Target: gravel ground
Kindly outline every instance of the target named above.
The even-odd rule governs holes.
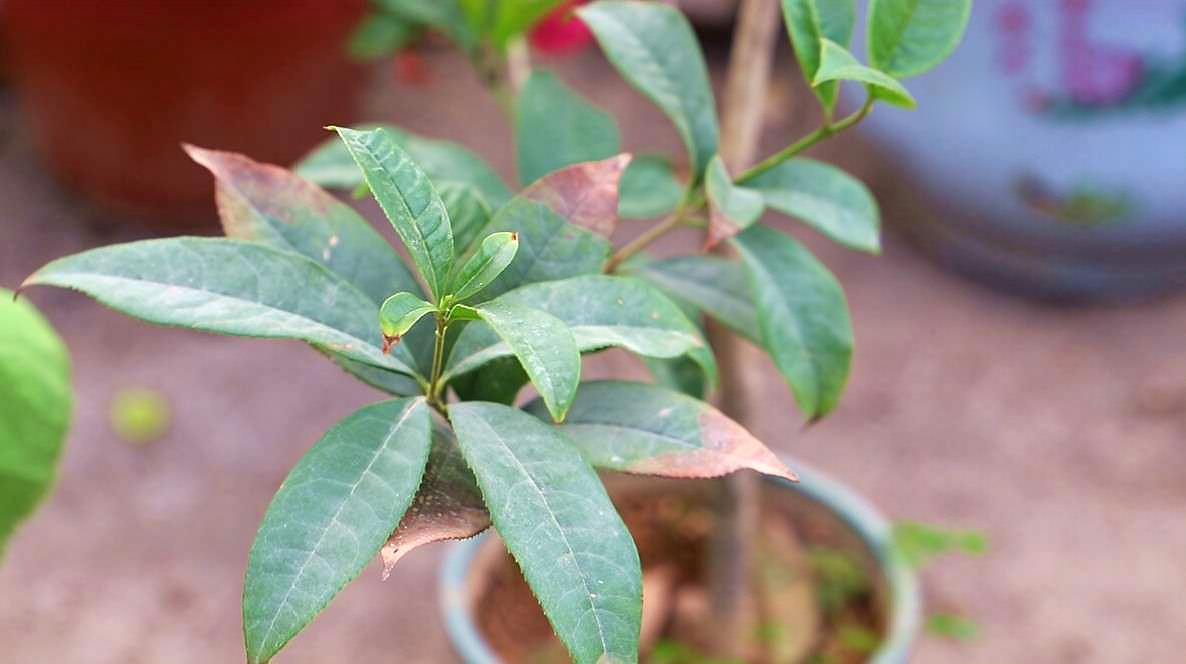
[[[750,426],[760,438],[850,483],[892,515],[983,528],[994,546],[983,558],[944,561],[926,575],[929,596],[959,606],[982,623],[981,639],[957,645],[926,637],[911,661],[923,664],[1024,662],[1126,664],[1179,661],[1186,648],[1186,575],[1186,354],[1182,349],[1186,299],[1107,308],[1054,308],[1004,296],[939,271],[890,235],[883,257],[872,259],[809,240],[848,289],[859,346],[850,388],[835,416],[804,431],[786,389],[769,367],[755,362],[749,375],[760,396]],[[0,578],[0,662],[113,664],[241,661],[239,597],[247,550],[268,500],[292,463],[334,421],[378,396],[297,343],[222,338],[148,326],[123,318],[78,295],[42,289],[30,294],[63,334],[73,353],[78,406],[57,492],[11,544]],[[453,662],[435,610],[435,576],[443,547],[412,553],[385,584],[370,568],[284,653],[283,662]],[[11,287],[49,258],[133,235],[91,230],[99,216],[58,188],[40,169],[7,101],[0,110],[0,285]],[[509,174],[512,162],[503,120],[456,61],[433,61],[431,88],[389,87],[371,100],[373,117],[390,117],[415,130],[468,143]],[[627,146],[673,149],[677,141],[662,119],[591,56],[563,64],[567,76],[622,118]],[[140,448],[118,440],[105,421],[112,392],[127,386],[148,386],[166,394],[175,409],[174,427],[161,441]],[[824,154],[853,167],[882,191],[897,186],[858,140],[847,140]],[[784,118],[795,105],[790,89],[779,85],[771,99],[770,145],[790,135]],[[625,362],[619,357],[589,368],[600,375]]]

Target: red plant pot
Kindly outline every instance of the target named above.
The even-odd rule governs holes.
[[[354,121],[361,80],[360,68],[346,59],[345,43],[366,9],[365,0],[254,0],[250,2],[175,3],[156,0],[10,0],[0,4],[14,81],[35,143],[58,177],[109,211],[142,218],[160,228],[190,225],[210,210],[210,177],[183,154],[180,142],[240,151],[266,162],[290,163],[324,136],[323,125]]]

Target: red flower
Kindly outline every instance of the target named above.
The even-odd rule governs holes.
[[[573,54],[582,50],[592,42],[592,34],[588,27],[578,18],[573,10],[588,0],[567,0],[547,15],[534,26],[530,33],[530,43],[541,52],[556,55],[564,55]]]

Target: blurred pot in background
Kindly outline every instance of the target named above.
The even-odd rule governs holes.
[[[365,0],[257,0],[253,2],[176,3],[153,0],[71,0],[10,0],[0,5],[12,76],[36,145],[56,175],[110,212],[141,218],[159,228],[184,226],[208,216],[210,178],[184,155],[178,144],[182,141],[246,153],[267,163],[290,163],[323,137],[322,125],[353,121],[362,73],[345,55],[346,41],[365,11]]]
[[[1046,297],[1077,298],[1124,296],[1164,291],[1186,285],[1186,0],[977,0],[965,41],[946,65],[910,83],[913,92],[929,101],[915,113],[872,114],[865,129],[887,148],[897,171],[914,178],[910,191],[921,189],[931,195],[925,209],[909,209],[913,201],[891,209],[886,220],[904,229],[925,248],[956,269],[1003,286]]]

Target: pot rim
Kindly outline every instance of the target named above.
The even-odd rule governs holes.
[[[889,620],[886,637],[868,664],[903,664],[921,623],[921,598],[916,572],[895,553],[892,542],[892,526],[886,517],[866,499],[834,478],[786,455],[780,455],[789,466],[795,469],[800,479],[798,483],[766,476],[764,480],[797,492],[832,510],[864,543],[877,561],[887,585]],[[489,533],[452,544],[440,572],[439,598],[446,631],[455,649],[466,664],[503,664],[478,630],[467,605],[466,579],[474,558]]]

